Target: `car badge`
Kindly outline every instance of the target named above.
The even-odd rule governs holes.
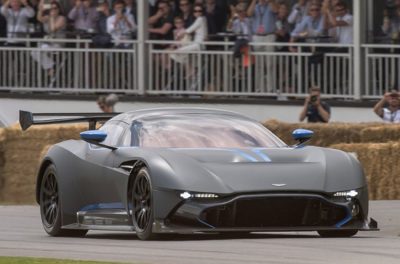
[[[286,184],[272,184],[273,186],[278,187],[282,187],[288,185]]]

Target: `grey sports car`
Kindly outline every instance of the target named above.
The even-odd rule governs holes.
[[[207,109],[183,109],[169,108],[134,111],[120,114],[36,114],[20,111],[20,123],[24,130],[34,124],[78,122],[89,121],[91,130],[81,133],[81,140],[68,140],[52,146],[41,164],[37,179],[37,198],[45,231],[51,236],[83,236],[90,230],[136,231],[137,236],[143,240],[153,239],[165,233],[195,233],[200,232],[227,233],[243,233],[271,231],[316,231],[323,237],[351,237],[359,231],[377,230],[377,222],[372,219],[368,220],[368,190],[362,167],[353,155],[334,149],[305,146],[305,142],[311,138],[313,131],[301,130],[293,131],[293,136],[299,143],[293,147],[287,145],[258,122],[232,112]],[[100,129],[95,130],[96,122],[104,122]],[[44,119],[44,116],[58,116],[58,119]]]

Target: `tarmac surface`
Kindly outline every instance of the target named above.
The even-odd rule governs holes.
[[[24,256],[126,262],[135,263],[192,264],[211,264],[284,263],[375,263],[384,264],[391,263],[396,264],[400,263],[400,201],[371,201],[370,216],[377,220],[381,232],[359,232],[354,238],[320,238],[316,232],[288,233],[260,233],[239,237],[230,237],[218,235],[181,235],[167,238],[160,241],[139,241],[134,233],[97,232],[91,231],[83,238],[56,238],[47,236],[42,228],[38,206],[0,206],[0,256]]]

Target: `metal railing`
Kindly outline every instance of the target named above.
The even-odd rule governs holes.
[[[11,46],[0,46],[0,90],[74,92],[84,93],[89,92],[109,92],[138,93],[137,76],[137,64],[136,41],[118,41],[124,48],[101,49],[92,47],[92,41],[83,39],[30,39],[15,39]],[[15,43],[24,45],[17,47]]]
[[[355,61],[354,50],[358,47],[326,43],[298,43],[294,44],[284,43],[250,43],[250,48],[243,50],[243,54],[238,59],[233,56],[234,42],[203,42],[201,48],[169,49],[170,45],[181,45],[177,42],[147,41],[146,65],[138,62],[138,41],[122,41],[125,48],[110,48],[105,49],[93,48],[91,40],[81,39],[18,39],[18,43],[24,43],[23,47],[0,46],[0,90],[82,93],[103,92],[115,92],[131,94],[167,95],[260,96],[302,97],[308,95],[308,88],[312,86],[320,87],[325,97],[352,99],[356,98],[369,99],[380,98],[387,89],[400,86],[400,45],[372,44],[362,45],[363,61]],[[355,63],[362,66],[362,77],[364,85],[361,89],[361,96],[355,91],[354,68]],[[147,87],[138,87],[138,78],[146,78]],[[138,76],[138,67],[147,69],[145,76]],[[297,52],[290,52],[289,47],[297,47]]]
[[[250,48],[243,50],[244,54],[240,58],[235,58],[233,52],[234,42],[204,42],[201,49],[186,48],[191,44],[187,44],[181,49],[173,50],[167,47],[180,44],[175,42],[148,41],[149,49],[149,88],[145,93],[152,94],[169,94],[180,95],[184,94],[199,95],[257,96],[306,96],[310,87],[319,86],[326,97],[337,98],[354,98],[353,79],[353,73],[352,46],[346,46],[334,44],[323,44],[251,43]],[[297,52],[289,52],[289,46],[299,47]],[[261,51],[266,47],[272,47],[274,51]]]
[[[384,44],[370,44],[366,45],[362,45],[365,51],[365,90],[364,88],[362,97],[366,99],[377,99],[382,97],[385,92],[393,88],[399,89],[400,81],[400,45]]]

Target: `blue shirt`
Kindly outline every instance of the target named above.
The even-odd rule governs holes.
[[[257,29],[261,26],[263,26],[264,30],[264,34],[268,34],[273,33],[276,31],[276,15],[272,10],[269,4],[265,5],[263,5],[257,4],[255,8],[254,13],[252,19],[253,19],[252,28],[252,33],[255,34],[259,33]]]
[[[310,16],[307,16],[303,18],[303,19],[295,28],[291,34],[292,37],[299,37],[300,33],[307,32],[309,37],[310,36],[317,36],[325,34],[324,29],[324,19],[322,15],[318,18],[314,19]]]

